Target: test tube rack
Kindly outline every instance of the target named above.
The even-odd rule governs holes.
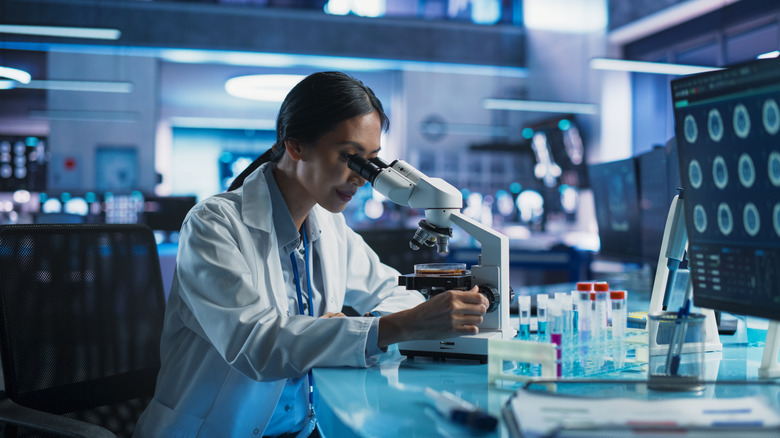
[[[628,328],[623,339],[612,339],[611,330],[607,327],[608,333],[607,342],[599,343],[592,340],[585,346],[578,345],[575,338],[561,346],[552,343],[539,341],[533,334],[528,340],[513,339],[509,340],[495,339],[490,340],[488,348],[488,378],[490,385],[505,381],[522,382],[539,379],[562,379],[590,377],[646,366],[648,358],[647,342],[648,338],[647,331],[643,329]],[[616,359],[617,355],[621,355],[622,361]]]

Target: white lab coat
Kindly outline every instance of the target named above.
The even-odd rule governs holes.
[[[182,227],[176,270],[167,306],[162,341],[162,365],[154,397],[136,427],[135,437],[261,437],[272,415],[287,378],[301,376],[314,366],[340,366],[363,367],[371,365],[365,354],[371,318],[344,318],[318,319],[296,315],[289,309],[272,214],[269,188],[262,172],[265,165],[247,177],[242,189],[214,196],[198,204],[188,215]],[[312,245],[321,255],[322,269],[324,280],[323,298],[328,312],[340,312],[345,302],[362,314],[369,311],[392,312],[412,307],[424,301],[420,294],[397,286],[397,271],[383,264],[363,240],[345,224],[344,217],[316,206],[312,211],[323,233]]]

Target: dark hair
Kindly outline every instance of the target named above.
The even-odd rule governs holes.
[[[273,146],[250,164],[239,176],[234,179],[228,190],[234,190],[241,186],[245,178],[265,162],[278,162],[284,154],[285,150],[284,142],[290,138],[309,144],[313,143],[323,135],[331,131],[344,120],[376,111],[380,118],[384,131],[389,127],[389,120],[383,109],[382,104],[370,88],[366,86],[359,80],[341,72],[319,72],[307,76],[290,91],[281,105],[276,124],[277,138]]]

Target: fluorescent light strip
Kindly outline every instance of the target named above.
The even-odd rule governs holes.
[[[678,3],[613,30],[608,35],[609,43],[617,46],[624,45],[629,43],[689,21],[713,11],[727,6],[740,0],[687,0]]]
[[[171,126],[175,127],[184,128],[217,129],[231,129],[264,130],[276,130],[276,120],[250,119],[228,118],[194,117],[176,116],[169,119]]]
[[[31,110],[29,113],[30,118],[37,119],[63,120],[82,121],[97,121],[120,122],[136,122],[140,116],[137,112],[127,111],[100,111],[78,110]]]
[[[494,126],[470,124],[424,122],[420,124],[420,129],[423,133],[436,135],[441,134],[466,135],[502,137],[508,137],[510,134],[510,128],[505,126]]]
[[[424,72],[447,73],[522,78],[528,77],[527,69],[522,67],[514,67],[417,61],[330,56],[287,54],[226,51],[196,50],[180,49],[160,49],[160,57],[166,61],[181,63],[219,63],[231,65],[242,65],[268,67],[312,67],[320,69],[334,69],[344,71],[375,71],[394,70]]]
[[[723,68],[691,65],[649,62],[618,59],[598,58],[594,58],[590,60],[590,67],[599,70],[609,70],[656,74],[677,75],[687,75],[720,70]]]
[[[598,108],[596,104],[578,103],[557,102],[541,101],[520,100],[500,99],[484,99],[482,102],[484,109],[496,109],[516,111],[542,112],[561,113],[570,113],[577,114],[594,115],[598,113]]]
[[[110,93],[130,93],[133,89],[133,84],[129,82],[93,81],[78,81],[56,80],[32,80],[29,84],[17,85],[17,88],[38,89],[48,90],[67,91],[105,92]]]
[[[346,57],[228,51],[188,49],[128,47],[122,47],[120,52],[119,47],[108,45],[59,44],[51,43],[5,42],[4,49],[49,51],[61,53],[81,53],[114,55],[118,53],[129,56],[159,57],[166,61],[178,63],[195,63],[284,68],[311,67],[319,70],[332,69],[343,71],[383,71],[390,70],[432,73],[463,74],[478,76],[491,76],[511,78],[528,78],[528,70],[523,67],[467,64]]]
[[[7,67],[0,67],[0,77],[8,78],[19,82],[23,84],[28,84],[31,80],[31,76],[28,72],[18,69]]]
[[[776,50],[774,51],[768,52],[757,56],[757,59],[768,59],[780,57],[780,51]]]
[[[0,33],[46,36],[73,38],[100,39],[107,40],[116,40],[120,38],[121,33],[118,29],[98,28],[64,27],[46,26],[18,25],[0,25]]]

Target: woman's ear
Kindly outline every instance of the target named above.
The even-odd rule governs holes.
[[[300,161],[303,157],[304,149],[303,145],[298,140],[292,139],[288,139],[284,141],[284,143],[286,149],[291,158],[296,161]]]

